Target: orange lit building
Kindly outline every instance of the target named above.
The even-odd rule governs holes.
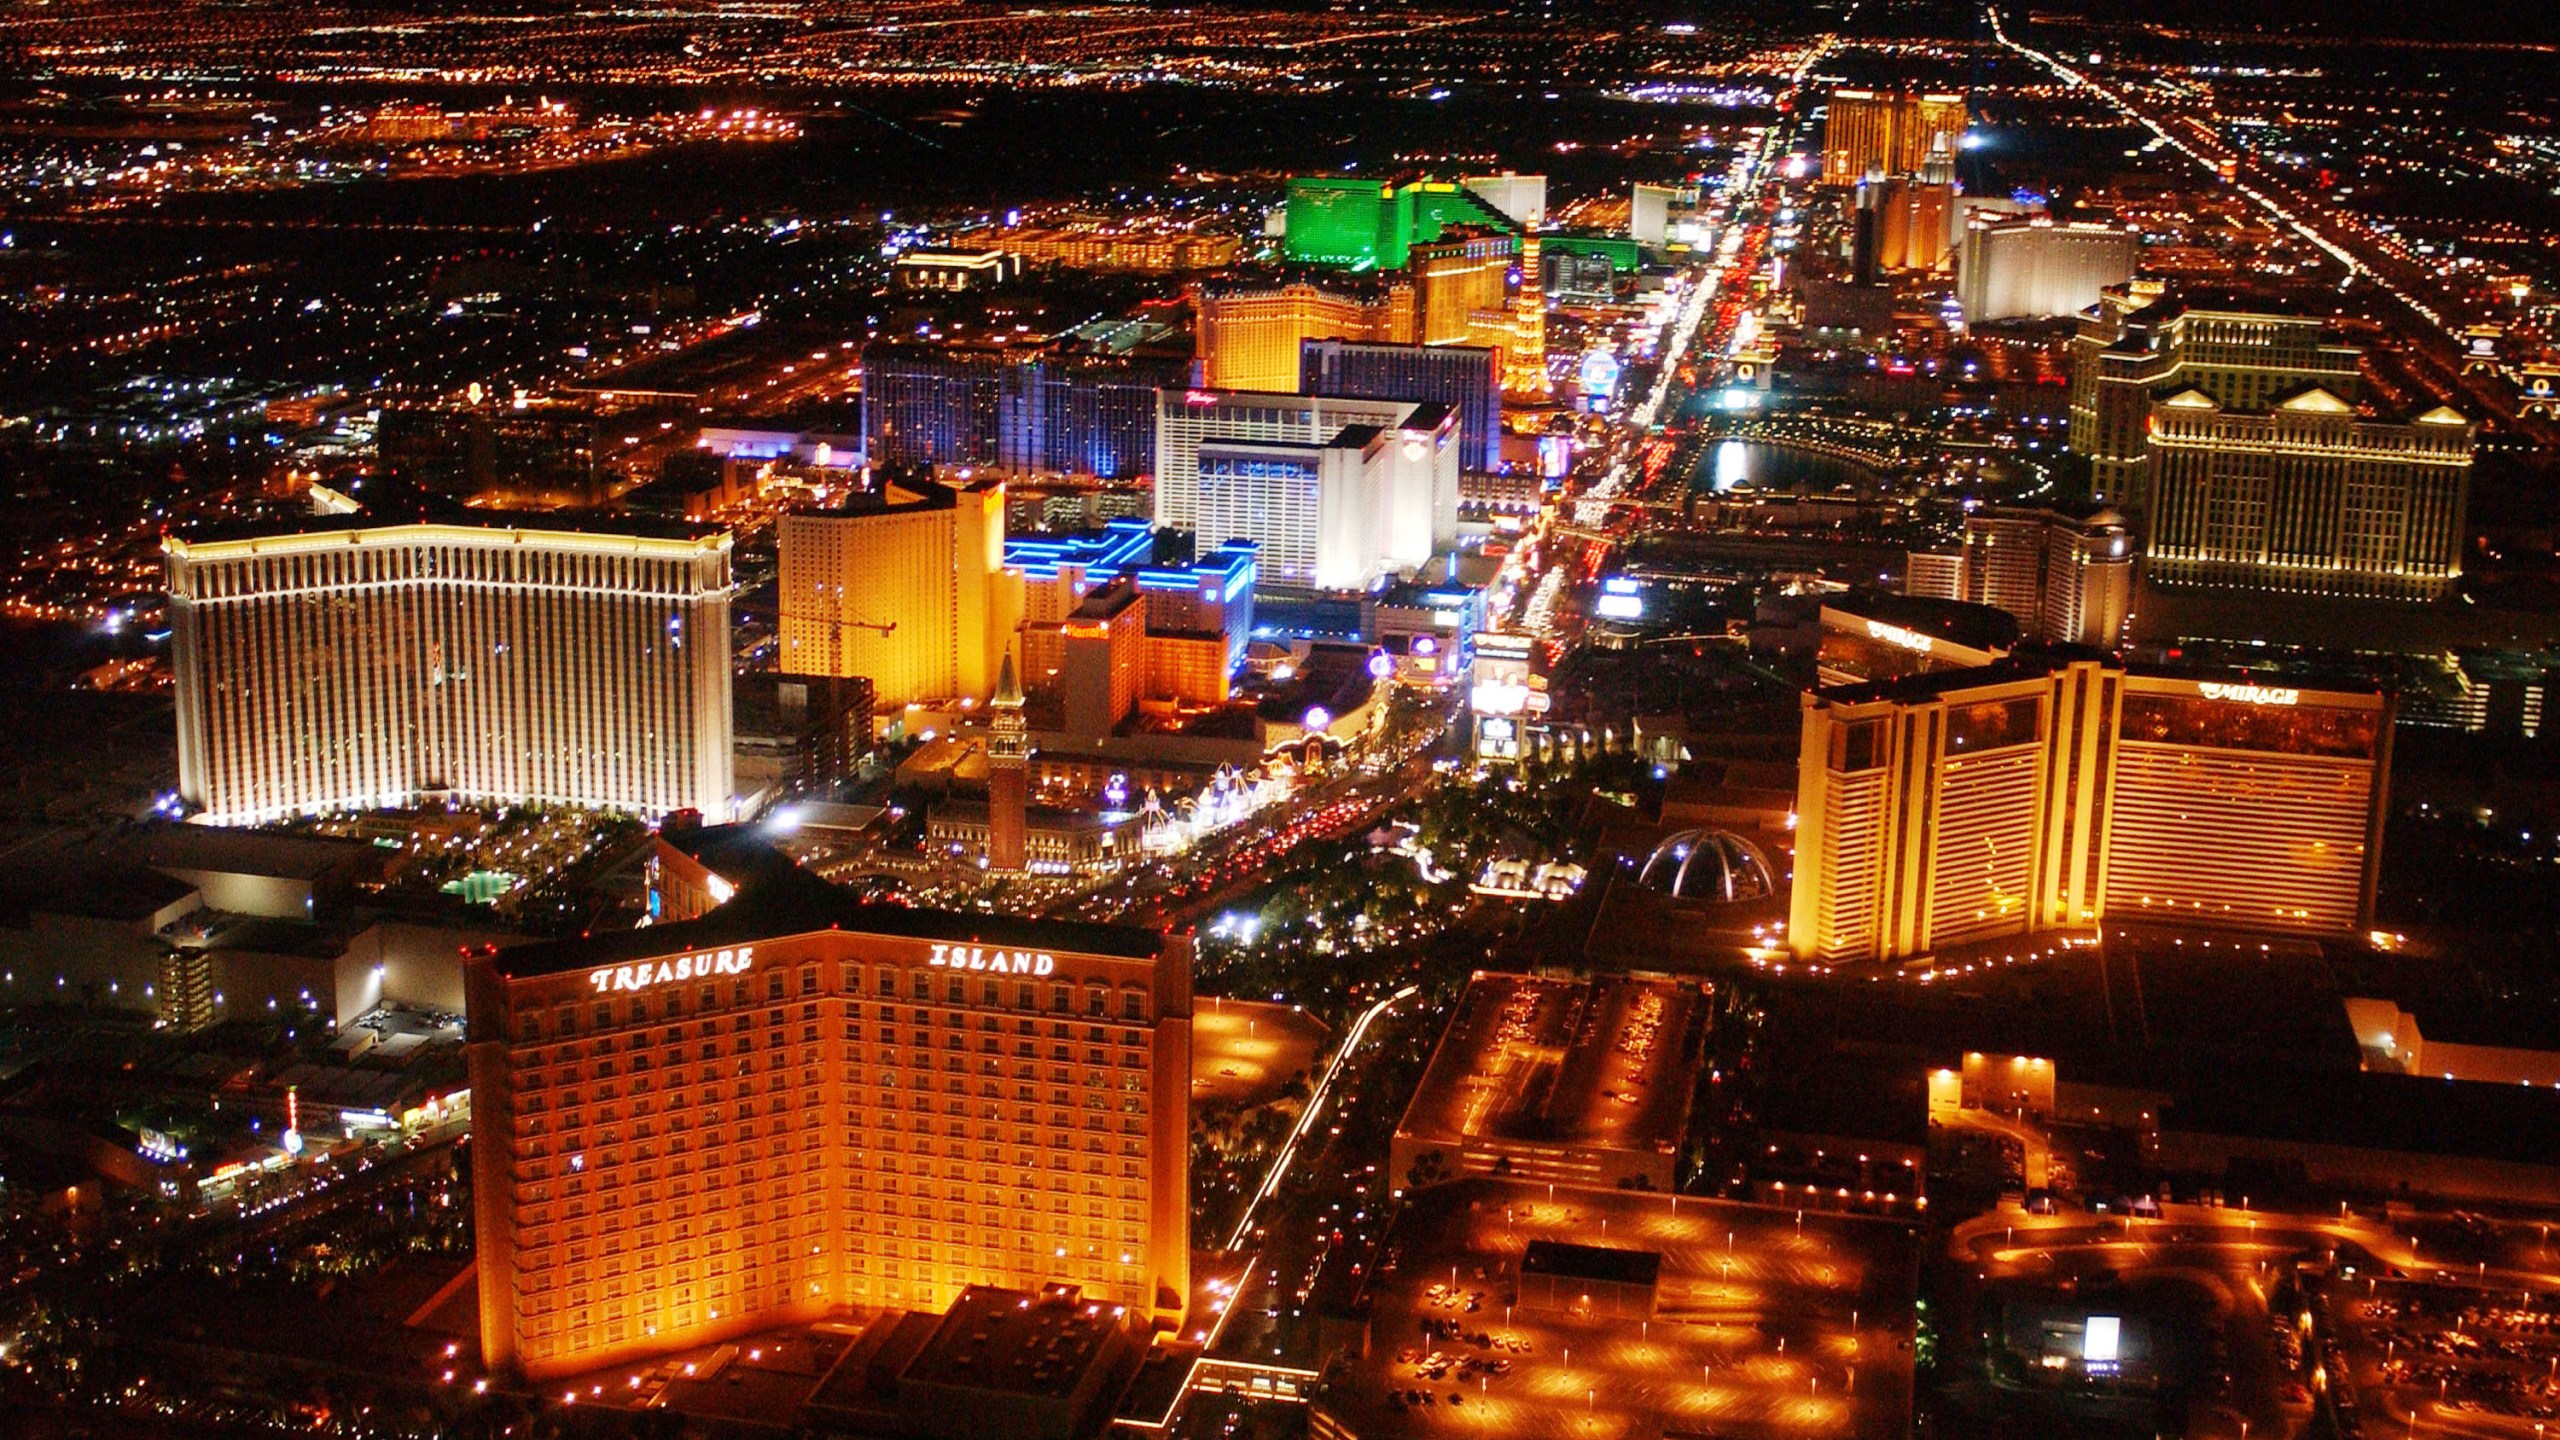
[[[1164,1324],[1179,1324],[1188,1288],[1187,1116],[1191,961],[1187,941],[1144,931],[862,905],[796,871],[750,886],[738,901],[696,921],[479,955],[467,969],[483,1356],[496,1372],[544,1379],[874,1307],[940,1311],[975,1283],[1034,1290],[1055,1281]]]
[[[1809,693],[1804,700],[1790,945],[1798,956],[1832,962],[1905,959],[1957,945],[2111,920],[2151,920],[2230,929],[2340,935],[2363,929],[2370,917],[2386,804],[2393,698],[2371,689],[2311,688],[2290,680],[2146,671],[2099,659],[2015,661]]]
[[[1504,388],[1508,394],[1525,399],[1542,398],[1552,393],[1552,383],[1546,369],[1545,340],[1546,293],[1541,278],[1544,274],[1538,236],[1533,230],[1521,236],[1520,269],[1523,279],[1514,302],[1513,342],[1506,356]]]
[[[1301,342],[1326,339],[1404,343],[1420,343],[1416,285],[1402,277],[1390,282],[1368,284],[1357,290],[1322,287],[1304,281],[1281,284],[1221,284],[1198,287],[1193,296],[1198,313],[1198,346],[1207,388],[1273,392],[1291,392],[1299,382]]]
[[[1884,270],[1938,270],[1950,264],[1954,248],[1955,186],[1947,183],[1934,184],[1904,179],[1885,180],[1875,202],[1875,264]]]
[[[1123,577],[1089,594],[1060,627],[1062,651],[1058,687],[1062,695],[1065,729],[1078,736],[1108,735],[1136,706],[1148,677],[1146,601],[1133,580]]]
[[[1146,696],[1187,705],[1220,705],[1230,700],[1233,691],[1226,638],[1218,632],[1157,631],[1151,623],[1145,642]]]
[[[1427,345],[1466,344],[1497,346],[1508,353],[1514,340],[1507,279],[1519,256],[1519,237],[1494,232],[1459,230],[1437,241],[1417,243],[1411,247],[1409,266],[1416,283],[1419,324],[1418,342]]]
[[[1918,93],[1897,89],[1838,88],[1828,94],[1820,178],[1827,185],[1855,185],[1872,171],[1895,177],[1921,172],[1937,164],[1951,163],[1969,123],[1966,96],[1956,93]]]
[[[786,513],[777,525],[779,560],[779,642],[785,671],[869,678],[876,707],[885,711],[921,701],[991,697],[1009,643],[1022,621],[1023,577],[1004,563],[1004,487],[986,480],[955,488],[918,480],[831,510]]]
[[[1053,264],[1077,269],[1128,270],[1157,273],[1222,269],[1234,264],[1242,244],[1236,236],[1169,231],[1125,229],[1073,224],[1059,227],[980,228],[961,233],[954,242],[958,245],[1007,251],[1035,264]]]

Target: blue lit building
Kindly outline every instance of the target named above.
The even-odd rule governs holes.
[[[1153,471],[1157,388],[1185,384],[1188,362],[1172,357],[1046,353],[899,342],[876,342],[863,352],[863,425],[868,457],[874,462],[983,467],[1017,473],[1083,475],[1120,481]]]
[[[1323,339],[1300,341],[1299,393],[1318,396],[1442,403],[1459,416],[1460,468],[1465,473],[1490,474],[1499,470],[1501,442],[1501,353],[1495,349],[1466,346],[1441,346]]]
[[[1008,539],[1004,564],[1023,573],[1025,584],[1024,669],[1027,683],[1038,685],[1064,661],[1056,635],[1088,595],[1123,577],[1132,580],[1145,601],[1145,623],[1151,650],[1151,670],[1167,671],[1166,689],[1197,691],[1198,684],[1171,684],[1173,668],[1201,669],[1182,653],[1214,638],[1223,658],[1219,673],[1230,673],[1241,664],[1255,621],[1254,589],[1259,579],[1259,549],[1252,541],[1230,540],[1191,560],[1160,560],[1160,538],[1178,543],[1184,537],[1162,536],[1145,519],[1125,518],[1109,522],[1100,530],[1065,536],[1033,535]]]

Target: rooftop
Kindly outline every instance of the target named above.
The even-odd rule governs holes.
[[[210,525],[164,539],[164,549],[174,557],[206,561],[285,551],[330,549],[360,543],[394,544],[430,541],[508,543],[530,536],[552,546],[573,545],[618,553],[652,549],[688,553],[700,549],[726,549],[730,537],[725,529],[642,515],[624,514],[492,511],[436,503],[413,515],[358,514],[308,517],[286,527],[236,522]]]
[[[1090,1367],[1105,1358],[1112,1337],[1127,1327],[1122,1307],[1082,1300],[1079,1287],[1052,1283],[1036,1294],[993,1286],[968,1285],[945,1313],[928,1341],[907,1363],[899,1378],[908,1382],[1053,1397],[1072,1395]]]
[[[1669,982],[1617,977],[1575,982],[1480,972],[1466,990],[1398,1130],[1400,1134],[1431,1138],[1527,1141],[1622,1150],[1646,1150],[1676,1144],[1685,1126],[1700,1060],[1690,1041],[1699,1006],[1694,991]]]
[[[849,892],[795,868],[748,884],[734,900],[705,916],[681,923],[515,947],[500,951],[494,962],[497,973],[510,980],[569,972],[717,946],[829,931],[1009,947],[1043,948],[1130,959],[1152,959],[1164,943],[1157,933],[1130,927],[927,910],[861,901]]]
[[[1825,598],[1823,608],[1882,623],[1974,650],[2001,652],[2013,648],[2020,638],[2017,618],[1996,607],[1959,601],[1910,596],[1872,589],[1858,589]]]
[[[1651,1286],[1657,1283],[1662,1269],[1662,1255],[1654,1251],[1612,1247],[1608,1248],[1547,1239],[1533,1239],[1527,1243],[1518,1267],[1521,1274],[1631,1285]]]

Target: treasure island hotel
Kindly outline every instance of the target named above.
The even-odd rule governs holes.
[[[2108,659],[2013,660],[1813,692],[1804,698],[1790,948],[1801,957],[1829,962],[1900,959],[2000,937],[2126,920],[2313,934],[2347,934],[2367,923],[2379,855],[2393,714],[2390,696],[2369,688],[2320,688],[2287,679],[2152,671]]]
[[[293,534],[164,543],[174,642],[181,797],[209,823],[252,824],[315,812],[403,805],[442,794],[468,802],[549,803],[657,814],[691,808],[725,819],[731,786],[730,539],[725,533],[666,535],[458,523],[375,525],[321,522]]]
[[[938,1312],[972,1283],[1031,1289],[1061,1280],[1143,1322],[1180,1323],[1188,1286],[1187,1117],[1190,995],[1188,942],[1144,931],[860,905],[794,871],[753,885],[727,906],[695,921],[479,955],[467,969],[481,1308],[484,1357],[493,1369],[541,1379],[874,1307]]]

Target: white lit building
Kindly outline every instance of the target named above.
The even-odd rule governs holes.
[[[1203,541],[1212,544],[1229,537],[1207,533],[1200,521],[1198,457],[1201,444],[1211,440],[1248,440],[1319,444],[1351,425],[1397,426],[1409,423],[1428,402],[1234,390],[1159,390],[1156,432],[1155,521],[1162,528],[1202,532]],[[1456,482],[1452,473],[1445,528],[1450,537],[1455,534]],[[1450,460],[1454,467],[1459,457],[1453,448]]]
[[[1452,418],[1442,411],[1430,429],[1350,425],[1323,442],[1211,441],[1201,447],[1198,460],[1202,533],[1250,541],[1260,547],[1261,574],[1267,583],[1339,591],[1366,591],[1387,575],[1425,565],[1439,546],[1433,515],[1442,499],[1454,514],[1456,437]]]
[[[1228,392],[1166,392],[1159,420],[1158,524],[1195,530],[1204,546],[1240,539],[1259,545],[1259,582],[1270,587],[1364,590],[1386,575],[1420,567],[1455,540],[1461,450],[1457,411],[1443,404]]]
[[[469,802],[562,804],[658,814],[685,808],[725,817],[731,795],[730,536],[681,537],[414,523],[201,542],[164,543],[172,619],[181,797],[208,822],[243,824],[340,809],[400,806],[438,795]]]
[[[2097,304],[2105,287],[2126,283],[2133,273],[2139,237],[2133,232],[2097,223],[2057,223],[2048,216],[1998,217],[1977,212],[1969,217],[1957,251],[1957,300],[1968,325],[2012,317],[2033,318],[2072,315]]]
[[[1547,177],[1543,175],[1524,175],[1506,171],[1501,174],[1463,177],[1462,182],[1465,188],[1516,224],[1528,229],[1535,229],[1546,224]]]

